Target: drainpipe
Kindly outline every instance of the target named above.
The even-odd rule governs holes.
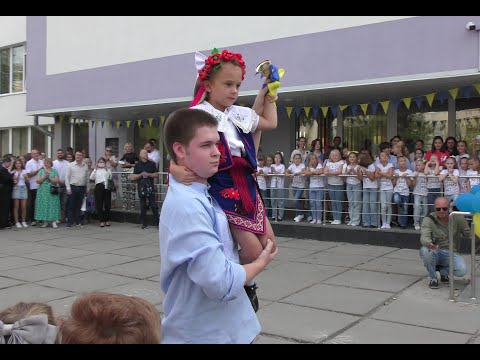
[[[39,131],[45,135],[46,135],[54,139],[55,137],[53,133],[47,130],[46,130],[40,126],[38,120],[38,116],[34,116],[34,128],[35,128]]]

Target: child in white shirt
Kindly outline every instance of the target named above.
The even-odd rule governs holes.
[[[467,175],[468,176],[479,176],[479,168],[480,162],[478,157],[476,156],[472,156],[469,160],[469,164],[470,170],[468,170]],[[474,178],[469,178],[467,185],[467,191],[470,192],[472,188],[480,184],[480,177],[472,177]]]
[[[357,175],[360,170],[360,166],[358,164],[358,156],[356,152],[350,152],[348,156],[348,161],[349,163],[346,168],[346,175],[355,175],[353,176],[349,176],[346,181],[347,187],[347,191],[348,207],[350,222],[346,225],[353,226],[359,226],[361,219],[362,193],[362,182],[358,179]]]
[[[416,163],[417,167],[417,171],[413,173],[414,177],[413,182],[414,188],[413,192],[414,196],[414,225],[416,230],[419,231],[421,222],[422,222],[424,217],[428,215],[428,197],[427,178],[424,172],[425,168],[425,162],[422,160],[417,160]]]
[[[329,187],[329,194],[332,206],[333,214],[333,220],[332,225],[340,225],[342,222],[342,204],[344,197],[344,180],[340,176],[343,172],[344,163],[341,159],[341,155],[339,150],[335,149],[330,152],[330,156],[329,160],[327,160],[325,165],[324,174],[328,176],[327,182]]]
[[[406,229],[408,222],[408,209],[409,193],[409,189],[412,184],[412,178],[413,172],[407,168],[407,159],[403,156],[398,156],[398,163],[399,169],[394,171],[395,176],[394,181],[395,186],[394,189],[394,202],[398,205],[399,209],[399,224],[402,229]]]
[[[295,222],[300,222],[305,217],[304,212],[302,208],[301,198],[303,194],[305,187],[306,177],[304,176],[304,172],[305,166],[302,162],[302,158],[301,154],[295,154],[293,158],[293,162],[285,172],[285,174],[293,176],[291,185],[293,193],[295,200],[296,216],[294,219]]]
[[[282,221],[284,216],[285,193],[284,182],[285,178],[283,175],[285,172],[285,168],[284,161],[282,153],[278,152],[274,155],[274,164],[271,165],[270,170],[271,175],[272,173],[271,182],[271,187],[270,192],[271,196],[272,220],[277,221]],[[281,176],[275,176],[275,174],[279,174]]]
[[[456,168],[456,161],[454,157],[449,157],[445,162],[445,169],[441,171],[439,178],[440,181],[443,181],[444,185],[444,196],[449,199],[452,209],[455,205],[460,192],[459,187],[459,172]]]
[[[363,197],[362,216],[363,228],[374,228],[378,227],[378,182],[375,177],[375,170],[376,168],[370,155],[366,154],[361,154],[359,157],[360,170],[357,175],[358,178],[363,181]]]
[[[304,171],[305,175],[310,176],[309,198],[310,200],[312,217],[311,224],[322,224],[322,217],[324,194],[324,179],[319,175],[322,175],[324,170],[322,165],[315,154],[310,154],[308,167]]]
[[[375,177],[377,178],[380,184],[380,192],[381,214],[382,224],[381,229],[391,229],[390,222],[391,222],[392,208],[393,186],[392,180],[394,169],[392,164],[388,162],[388,156],[385,152],[381,152],[379,156],[380,162],[376,167]]]

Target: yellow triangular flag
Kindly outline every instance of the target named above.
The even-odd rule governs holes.
[[[324,118],[328,117],[327,116],[328,111],[329,107],[327,106],[325,107],[321,107],[321,108]]]
[[[290,118],[293,108],[294,107],[286,107],[286,110],[289,118]]]
[[[360,104],[360,106],[365,116],[366,114],[367,116],[367,111],[369,103],[368,105],[368,103],[366,104]]]
[[[166,120],[166,116],[164,115],[163,115],[160,117],[161,119],[162,124],[163,126]]]
[[[311,109],[311,107],[303,107],[303,108],[305,112],[306,117],[308,118],[309,113]]]
[[[389,106],[390,101],[384,101],[379,103],[381,104],[385,114],[387,114]]]
[[[433,101],[436,94],[437,93],[433,93],[425,95],[427,99],[429,106],[432,107]]]
[[[346,108],[348,108],[349,105],[339,105],[339,109],[343,112]]]
[[[116,125],[117,130],[120,126],[120,121],[116,121],[115,123]]]
[[[458,94],[458,88],[454,88],[456,89],[450,89],[449,92],[451,95],[453,99],[457,99],[456,98]]]
[[[150,128],[152,126],[153,118],[149,118],[148,120],[149,126]]]
[[[480,94],[480,82],[479,84],[475,84],[473,85],[479,94]]]
[[[405,106],[408,108],[406,109],[410,109],[412,98],[405,98],[403,99]]]
[[[96,126],[99,127],[101,123],[101,120],[99,120],[96,122]]]
[[[129,128],[131,123],[131,121],[129,120],[126,121],[127,128]]]
[[[136,122],[138,127],[141,127],[141,121],[143,120],[137,120]]]
[[[245,103],[239,103],[239,106],[245,107]]]
[[[110,127],[110,121],[108,120],[106,121],[105,122],[105,126],[106,128]]]

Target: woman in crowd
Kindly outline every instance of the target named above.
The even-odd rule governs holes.
[[[59,182],[58,172],[52,168],[53,164],[51,159],[48,158],[44,160],[44,167],[39,172],[37,178],[37,182],[39,186],[35,203],[35,220],[39,221],[43,221],[42,228],[46,228],[48,226],[48,222],[51,222],[53,228],[58,228],[57,222],[60,218],[60,201],[57,187]],[[56,194],[55,192],[55,188],[57,188]]]
[[[12,194],[12,198],[14,203],[13,215],[15,224],[17,228],[27,228],[28,226],[26,222],[26,216],[28,193],[27,183],[28,175],[23,163],[19,158],[14,163],[14,169],[12,172],[14,186]],[[21,223],[19,220],[19,209],[21,212]]]

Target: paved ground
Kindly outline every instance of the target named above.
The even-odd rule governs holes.
[[[444,285],[438,290],[429,289],[426,274],[417,251],[387,247],[348,244],[301,239],[279,238],[280,250],[278,257],[258,279],[261,308],[258,313],[263,332],[255,343],[480,343],[480,305],[475,305],[448,301],[448,286]],[[114,223],[110,228],[102,228],[92,225],[82,228],[39,229],[34,228],[0,231],[0,307],[4,308],[19,301],[37,301],[50,303],[57,315],[65,313],[79,293],[97,290],[140,296],[153,303],[161,313],[163,296],[159,287],[159,259],[158,236],[156,229],[141,230],[138,225]],[[459,279],[455,282],[457,293],[467,285],[467,280]]]

